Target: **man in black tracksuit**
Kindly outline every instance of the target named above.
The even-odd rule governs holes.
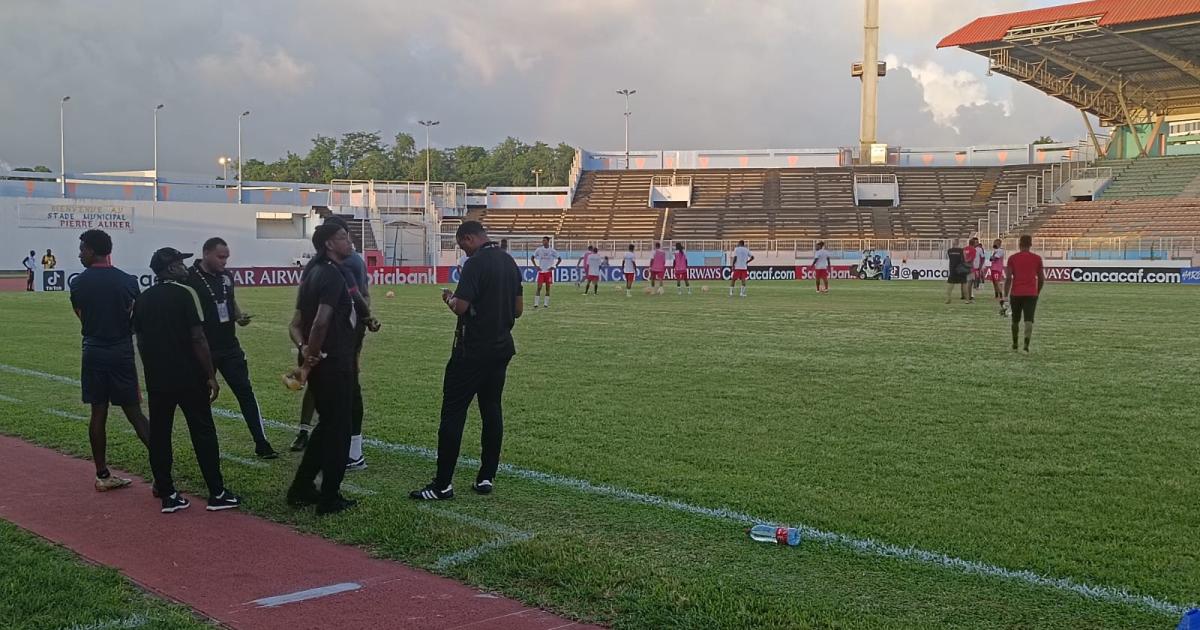
[[[204,310],[204,328],[215,369],[220,372],[237,399],[244,419],[255,443],[255,454],[262,459],[276,459],[278,455],[266,438],[260,409],[251,384],[246,357],[236,336],[235,324],[243,327],[250,323],[251,316],[240,309],[235,299],[233,275],[225,269],[231,251],[226,242],[217,236],[204,242],[202,258],[196,260],[189,270],[188,284],[196,291]]]
[[[516,263],[497,243],[489,241],[482,224],[476,221],[466,221],[461,224],[456,233],[457,244],[469,255],[455,292],[443,291],[443,301],[458,318],[451,357],[445,369],[441,418],[438,436],[437,474],[432,483],[409,494],[415,500],[441,500],[453,498],[452,480],[458,457],[468,408],[473,398],[477,396],[482,422],[482,446],[481,465],[472,488],[478,493],[487,494],[492,491],[499,462],[503,434],[502,397],[508,365],[515,352],[511,329],[523,311],[521,275]]]
[[[353,251],[350,238],[345,228],[329,223],[317,227],[312,238],[317,260],[304,276],[299,289],[294,317],[289,328],[291,339],[300,351],[300,360],[311,368],[307,380],[320,420],[312,433],[287,496],[287,503],[296,507],[316,503],[318,515],[337,513],[354,506],[356,502],[340,496],[340,485],[345,474],[354,402],[357,317],[347,283],[339,265]],[[314,483],[318,471],[322,474],[321,490],[317,492]]]
[[[148,396],[150,461],[163,513],[172,513],[190,506],[188,500],[175,491],[172,476],[173,455],[171,438],[175,409],[180,407],[186,420],[198,464],[210,494],[207,510],[216,511],[239,507],[240,499],[225,488],[219,461],[219,444],[212,416],[211,404],[219,393],[203,328],[204,315],[199,298],[194,289],[187,285],[188,271],[183,262],[192,255],[164,247],[153,254],[150,264],[158,283],[141,294],[133,308],[133,328],[144,369]]]

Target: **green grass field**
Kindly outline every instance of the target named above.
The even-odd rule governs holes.
[[[282,497],[297,459],[293,453],[263,468],[225,461],[227,477],[255,513],[581,619],[624,627],[775,627],[1172,628],[1180,607],[1200,600],[1200,476],[1194,440],[1200,433],[1196,322],[1200,291],[1184,286],[1049,285],[1041,303],[1032,355],[1009,352],[1008,325],[989,303],[943,305],[940,283],[841,283],[826,297],[799,283],[758,283],[745,300],[727,298],[723,288],[690,296],[626,297],[609,287],[586,299],[559,284],[551,311],[528,309],[515,330],[519,352],[508,373],[504,462],[520,469],[501,474],[495,495],[479,498],[468,491],[474,467],[460,465],[456,501],[419,507],[405,496],[433,475],[427,449],[435,448],[441,379],[454,325],[433,287],[402,287],[391,301],[374,292],[384,331],[368,338],[364,357],[367,436],[386,443],[367,446],[369,470],[347,476],[364,501],[354,513],[326,520],[286,508]],[[78,378],[78,328],[63,295],[0,294],[0,365]],[[0,366],[0,431],[86,456],[86,423],[45,412],[46,408],[83,414],[76,386]],[[256,322],[241,332],[266,417],[291,424],[300,399],[278,383],[292,356],[286,333],[294,289],[252,289],[240,293]],[[749,542],[742,521],[704,512],[721,509],[844,535],[840,543],[809,539],[796,549]],[[119,420],[110,420],[112,463],[147,475],[146,455]],[[223,450],[238,458],[252,458],[252,443],[240,420],[219,421]],[[187,490],[202,488],[184,431],[178,429],[176,471]],[[1092,598],[1064,586],[993,575],[995,567],[1105,589]],[[979,563],[974,571],[945,566],[907,548]],[[468,422],[464,455],[477,456],[478,419]],[[277,449],[287,448],[290,430],[270,428]],[[237,409],[231,394],[223,391],[217,407]]]
[[[85,564],[71,554],[0,520],[0,627],[10,630],[129,628],[173,630],[211,627],[194,617],[184,608],[163,603],[140,592],[113,570]]]

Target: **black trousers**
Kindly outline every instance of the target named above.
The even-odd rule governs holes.
[[[350,443],[351,418],[353,413],[355,376],[353,366],[322,362],[313,369],[308,380],[308,387],[314,397],[315,407],[320,419],[312,433],[293,482],[295,488],[312,488],[317,472],[323,473],[321,492],[323,502],[330,502],[338,498],[345,471]]]
[[[225,489],[219,462],[219,444],[206,388],[201,385],[188,390],[174,392],[152,391],[147,392],[149,410],[150,442],[149,454],[156,487],[162,497],[175,492],[172,474],[173,461],[172,434],[174,415],[177,407],[182,410],[187,423],[192,444],[203,477],[211,495],[215,496]]]
[[[270,446],[266,438],[260,409],[251,384],[247,362],[244,351],[240,347],[233,350],[213,353],[214,368],[219,372],[238,401],[240,409],[257,448],[261,450]]]
[[[1010,296],[1010,304],[1012,315],[1012,321],[1014,328],[1022,318],[1027,322],[1033,322],[1039,296]]]
[[[482,421],[481,448],[481,465],[476,480],[494,479],[499,463],[503,434],[502,397],[510,355],[494,358],[465,358],[456,350],[445,368],[440,426],[438,436],[437,475],[435,481],[439,490],[451,484],[460,450],[467,412],[473,398],[477,397]]]

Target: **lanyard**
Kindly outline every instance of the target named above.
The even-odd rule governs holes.
[[[219,300],[208,279],[208,274],[197,263],[194,268],[215,303],[225,303],[227,296],[227,288],[225,284],[223,275],[220,278],[221,296]]]

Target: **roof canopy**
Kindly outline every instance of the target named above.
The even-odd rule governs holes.
[[[1112,125],[1147,122],[1154,116],[1200,114],[1200,0],[1093,0],[1061,6],[979,18],[945,37],[937,47],[961,47],[988,58],[990,71],[1012,77],[1098,117],[1102,122]]]

